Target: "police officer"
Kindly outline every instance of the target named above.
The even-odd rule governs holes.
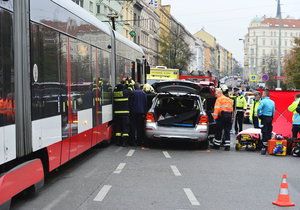
[[[238,92],[238,96],[236,98],[235,107],[236,107],[235,124],[235,133],[237,134],[243,130],[243,126],[244,114],[247,108],[247,102],[244,95],[243,95],[241,90],[239,91]]]
[[[254,128],[260,128],[259,125],[258,111],[258,107],[260,103],[260,97],[261,99],[260,92],[256,92],[255,94],[255,98],[250,108],[250,121],[252,121]]]
[[[270,140],[272,135],[273,126],[272,125],[273,117],[275,113],[275,103],[269,97],[270,95],[268,90],[264,90],[262,95],[262,99],[258,107],[258,115],[261,120],[262,127],[261,131],[262,131],[262,144],[261,154],[264,155],[265,155],[267,150],[268,140]]]
[[[121,83],[116,86],[114,90],[114,101],[113,105],[114,117],[114,132],[116,139],[117,144],[120,145],[126,146],[128,143],[129,137],[130,125],[129,114],[130,116],[129,105],[130,91],[127,89],[125,85]]]
[[[230,132],[232,125],[233,104],[233,101],[229,98],[223,95],[222,90],[218,88],[217,88],[215,93],[217,98],[216,102],[215,103],[213,116],[216,121],[216,130],[215,137],[213,141],[214,147],[215,149],[219,149],[221,145],[222,141],[222,135],[224,129],[224,140],[223,145],[225,146],[225,150],[228,151],[230,150]]]
[[[299,105],[300,101],[300,94],[298,94],[295,96],[295,100],[288,108],[288,110],[293,113],[293,117],[292,121],[293,119],[292,135],[293,139],[297,139],[298,133],[300,133],[300,115],[296,110]]]

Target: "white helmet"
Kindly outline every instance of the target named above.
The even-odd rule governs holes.
[[[228,89],[227,85],[224,84],[220,86],[221,90],[224,92],[226,92]]]

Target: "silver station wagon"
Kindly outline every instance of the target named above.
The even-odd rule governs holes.
[[[146,116],[146,136],[150,144],[154,141],[159,140],[167,140],[165,139],[197,142],[200,147],[204,149],[208,148],[209,118],[205,111],[202,98],[201,97],[202,86],[192,82],[184,81],[166,81],[153,84],[154,89],[156,90],[157,94],[153,99],[152,107],[149,110]]]

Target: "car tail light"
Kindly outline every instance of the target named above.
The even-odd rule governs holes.
[[[208,123],[208,116],[206,115],[201,115],[199,119],[199,120],[198,124],[203,125],[207,125]]]
[[[151,122],[155,122],[154,114],[150,112],[149,111],[146,115],[146,122],[150,123]]]

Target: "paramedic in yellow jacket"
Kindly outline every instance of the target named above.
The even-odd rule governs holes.
[[[256,128],[260,128],[259,126],[258,109],[258,105],[259,107],[261,97],[260,92],[256,92],[255,94],[255,98],[250,108],[250,120],[253,124],[255,129]]]
[[[238,92],[238,96],[236,97],[235,104],[236,109],[235,122],[235,133],[237,134],[243,130],[243,128],[244,114],[247,108],[247,102],[244,95],[243,94],[241,90]]]
[[[288,110],[291,112],[293,112],[293,120],[292,125],[293,123],[292,132],[292,137],[295,139],[297,139],[298,133],[300,133],[300,115],[296,110],[299,105],[300,101],[300,94],[298,94],[295,96],[295,100],[288,108]]]

